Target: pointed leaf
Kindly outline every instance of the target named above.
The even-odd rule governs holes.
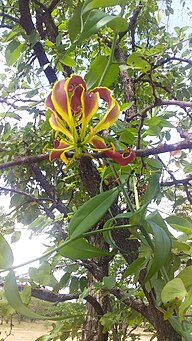
[[[177,276],[177,278],[180,278],[183,282],[185,286],[186,289],[189,289],[192,285],[192,265],[190,266],[188,266],[180,272]]]
[[[116,198],[118,194],[118,190],[119,189],[115,188],[114,189],[104,192],[88,200],[85,204],[80,207],[73,217],[69,225],[68,231],[69,233],[69,238],[72,239],[76,238],[80,236],[94,226],[111,206]]]
[[[187,294],[187,297],[185,299],[181,304],[179,307],[179,317],[182,322],[184,320],[186,311],[192,306],[192,286]]]
[[[15,311],[21,314],[30,318],[45,320],[52,320],[54,321],[65,320],[69,319],[73,317],[74,319],[74,315],[66,317],[66,314],[65,316],[53,317],[47,317],[38,314],[34,312],[25,305],[22,301],[19,293],[18,288],[16,281],[15,275],[13,271],[10,271],[6,277],[5,282],[4,288],[6,297],[8,302],[12,308],[13,307]],[[80,315],[75,315],[78,316],[82,316]]]
[[[132,275],[134,275],[139,270],[140,272],[141,268],[142,270],[146,262],[146,259],[144,257],[138,258],[130,264],[123,274],[122,278],[124,279],[129,276]]]
[[[1,233],[0,235],[0,269],[5,269],[11,267],[13,263],[14,259],[12,251],[8,243],[5,239]]]
[[[78,44],[84,40],[87,39],[93,35],[98,32],[98,30],[107,25],[111,27],[111,28],[120,31],[118,32],[124,31],[127,29],[128,25],[127,21],[124,18],[116,16],[111,16],[105,13],[98,10],[92,10],[88,15],[84,24],[83,29],[77,41]]]
[[[166,219],[167,222],[170,226],[178,231],[188,234],[191,234],[192,232],[192,223],[186,219],[180,216],[176,216],[170,216],[167,218]]]
[[[70,19],[68,23],[69,37],[71,41],[72,42],[77,39],[77,37],[81,30],[81,11],[83,3],[81,3],[79,2],[75,9],[73,16]]]
[[[192,337],[190,332],[189,334],[188,332],[184,330],[182,326],[186,327],[185,326],[186,323],[181,324],[176,316],[171,316],[169,319],[170,324],[171,324],[174,329],[179,335],[183,336],[185,341],[192,341]],[[191,327],[191,322],[189,322],[190,324]]]
[[[154,173],[151,177],[148,184],[147,189],[145,193],[144,199],[144,203],[148,204],[149,203],[155,198],[160,191],[159,179],[160,177],[160,172],[156,173]]]
[[[86,12],[96,8],[103,7],[109,7],[118,5],[122,5],[125,1],[126,0],[88,0],[86,1],[85,1],[82,9],[82,13],[85,14]]]
[[[21,314],[30,318],[41,319],[44,317],[32,311],[22,302],[18,289],[15,276],[13,271],[10,271],[5,280],[4,291],[5,289],[5,294],[9,304],[15,309],[15,311]]]
[[[154,251],[154,256],[148,272],[145,279],[145,282],[149,280],[154,274],[160,270],[160,268],[166,264],[170,256],[171,248],[171,241],[169,237],[169,236],[160,225],[158,225],[153,221],[149,219],[147,219],[147,221],[151,227],[154,238],[154,248],[153,253]]]
[[[110,254],[108,251],[98,248],[95,246],[91,244],[89,244],[87,240],[82,238],[77,240],[72,241],[69,245],[64,246],[60,251],[60,254],[65,257],[67,258],[74,259],[84,259],[97,257],[106,256]]]

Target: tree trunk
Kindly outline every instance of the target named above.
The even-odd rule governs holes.
[[[98,314],[94,308],[94,305],[87,303],[86,306],[86,312],[85,319],[83,324],[82,341],[108,341],[108,333],[103,334],[103,327],[100,322],[101,315]],[[104,276],[108,276],[108,272],[109,260],[105,257],[100,257],[93,260],[95,264],[99,269],[99,273],[94,273],[94,275],[88,272],[88,287],[92,288],[90,293],[97,301],[100,305],[102,311],[102,315],[109,311],[109,296],[104,294],[102,291],[96,291],[94,288],[94,282],[97,280],[101,282]],[[92,160],[89,156],[82,156],[78,163],[79,169],[79,173],[82,181],[87,191],[92,198],[99,193],[100,181],[100,176]],[[102,249],[108,250],[108,245],[105,241],[102,236],[98,235],[94,235],[89,238],[89,242],[94,245]],[[103,222],[99,222],[97,228],[102,228]]]

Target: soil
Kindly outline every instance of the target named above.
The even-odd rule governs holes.
[[[0,340],[6,338],[6,341],[34,341],[39,337],[43,335],[48,334],[51,329],[51,322],[33,322],[31,323],[23,322],[20,324],[13,322],[14,325],[9,336],[8,335],[10,332],[10,328],[9,324],[6,324],[0,325]],[[140,329],[140,328],[133,332],[136,334],[141,334],[139,333],[143,334],[140,336],[140,341],[150,341],[151,338],[153,334],[149,333],[144,333],[142,329]],[[133,339],[129,338],[126,340],[129,341]],[[152,340],[154,341],[157,339],[155,338]],[[67,341],[71,341],[70,339]]]

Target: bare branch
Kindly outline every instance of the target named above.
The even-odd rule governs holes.
[[[49,201],[53,202],[54,201],[50,198],[37,198],[25,192],[17,190],[12,188],[8,188],[0,186],[0,193],[1,191],[6,192],[10,192],[14,193],[28,197],[31,201],[37,201],[35,202],[44,201]]]
[[[180,179],[175,179],[172,181],[161,182],[160,185],[161,186],[176,186],[185,185],[189,183],[191,180],[192,182],[192,175],[190,175],[186,178]]]

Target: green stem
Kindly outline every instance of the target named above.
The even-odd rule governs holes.
[[[110,161],[108,161],[110,166],[111,166],[113,172],[118,182],[121,189],[126,200],[128,206],[131,212],[134,212],[135,211],[132,203],[124,187],[124,185],[118,175],[118,174],[113,165]]]
[[[109,58],[103,73],[98,84],[98,86],[101,86],[106,75],[108,71],[109,67],[111,64],[113,60],[115,49],[116,44],[118,35],[118,31],[115,31],[113,40],[112,44],[111,51]]]
[[[7,271],[14,270],[21,267],[25,266],[32,263],[36,261],[39,261],[52,255],[53,253],[58,251],[64,247],[70,244],[74,241],[78,239],[87,237],[94,234],[97,234],[115,229],[122,228],[135,227],[132,225],[122,225],[120,226],[114,226],[107,228],[104,229],[87,232],[82,235],[75,238],[69,239],[63,242],[58,246],[53,248],[50,250],[46,252],[41,256],[17,265],[0,270],[0,273],[6,272]]]
[[[113,61],[115,50],[117,40],[119,32],[117,29],[114,33],[113,41],[112,43],[110,55],[107,63],[103,73],[100,79],[98,86],[101,86],[106,75],[108,71],[109,67]],[[125,3],[121,6],[121,10],[120,15],[122,18],[125,8],[126,4],[126,0]]]
[[[140,207],[139,199],[138,192],[137,188],[136,183],[135,177],[133,177],[133,187],[134,191],[135,201],[136,209],[138,210]]]

